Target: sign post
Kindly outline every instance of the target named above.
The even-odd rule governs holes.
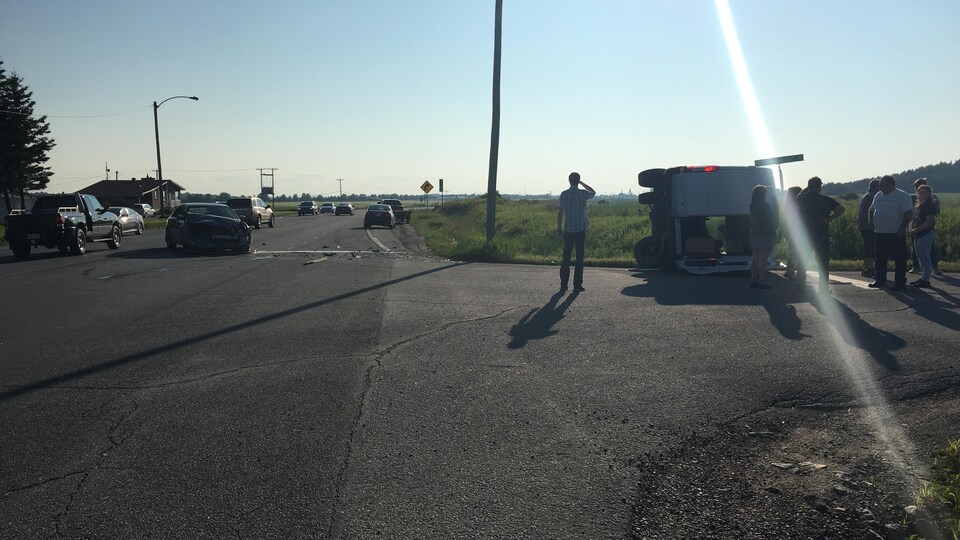
[[[781,192],[784,188],[782,170],[780,166],[783,163],[795,162],[804,160],[803,154],[795,154],[797,155],[781,156],[779,157],[755,160],[755,166],[760,167],[760,166],[777,165],[779,174]]]
[[[424,202],[427,203],[428,201],[427,197],[430,192],[433,188],[433,186],[429,181],[425,181],[420,187],[421,189],[425,194],[424,198]]]

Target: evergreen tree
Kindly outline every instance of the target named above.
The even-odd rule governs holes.
[[[11,194],[19,194],[22,206],[25,190],[41,190],[46,187],[53,173],[44,165],[49,159],[48,154],[55,144],[53,139],[49,137],[50,129],[45,116],[35,117],[32,93],[15,72],[7,74],[0,59],[0,190],[3,194],[7,209],[12,208],[10,198]]]

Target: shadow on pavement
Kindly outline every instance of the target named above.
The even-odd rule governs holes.
[[[141,361],[154,356],[166,354],[185,347],[277,320],[299,314],[326,305],[431,274],[469,264],[459,262],[379,283],[329,298],[306,304],[212,331],[132,354],[123,356],[94,365],[37,381],[33,383],[0,392],[0,402],[43,388],[92,375],[117,367]]]
[[[670,272],[656,271],[640,272],[632,276],[647,279],[646,283],[625,287],[621,293],[627,296],[651,298],[661,305],[743,305],[760,305],[767,311],[772,325],[787,339],[799,340],[809,336],[801,331],[802,324],[793,303],[805,300],[803,295],[794,291],[794,283],[773,274],[767,275],[773,287],[770,291],[749,288],[749,279],[740,273],[734,273],[694,276]]]
[[[812,295],[811,303],[830,323],[849,346],[863,350],[867,353],[881,366],[892,371],[898,371],[900,366],[897,360],[890,351],[900,349],[906,345],[906,341],[894,334],[874,327],[865,321],[853,310],[835,298],[829,296],[825,297]]]
[[[564,293],[556,292],[543,307],[533,309],[529,312],[516,324],[512,327],[509,333],[513,338],[506,346],[511,349],[517,349],[526,346],[529,340],[547,338],[560,332],[551,327],[564,318],[566,309],[573,303],[579,293],[575,292],[571,293],[564,302],[559,305],[557,303]]]

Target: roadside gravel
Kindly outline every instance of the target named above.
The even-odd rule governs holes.
[[[960,391],[954,390],[892,405],[893,416],[914,445],[912,460],[922,468],[921,476],[903,472],[868,418],[869,409],[822,411],[799,409],[772,409],[717,427],[714,431],[687,436],[682,443],[655,455],[643,455],[634,463],[641,471],[634,513],[633,538],[759,539],[763,538],[818,539],[891,539],[907,537],[905,506],[914,504],[914,495],[922,483],[932,454],[946,445],[946,440],[960,436]],[[943,426],[952,426],[953,433],[943,433]]]

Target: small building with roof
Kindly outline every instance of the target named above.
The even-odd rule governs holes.
[[[164,214],[180,200],[180,193],[184,188],[172,180],[166,180],[160,181],[150,176],[138,179],[122,180],[102,180],[83,189],[79,192],[94,195],[104,204],[110,206],[130,206],[140,203],[148,204],[159,210],[164,208]]]

